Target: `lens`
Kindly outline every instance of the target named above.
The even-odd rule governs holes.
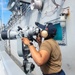
[[[3,40],[8,39],[7,35],[7,31],[5,30],[1,32],[1,36]]]

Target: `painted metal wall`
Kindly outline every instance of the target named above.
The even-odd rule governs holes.
[[[65,46],[61,46],[61,49],[63,57],[63,69],[65,70],[66,74],[67,75],[74,75],[75,73],[74,68],[75,70],[75,64],[74,66],[75,60],[75,54],[74,56],[75,49],[74,51],[75,47],[75,39],[74,41],[75,35],[74,31],[75,25],[75,19],[74,14],[75,16],[75,9],[74,11],[75,4],[74,3],[75,1],[73,0],[68,0],[65,2],[65,6],[69,6],[70,8],[70,13],[68,19],[67,17],[67,22],[66,26],[67,34],[66,33],[67,37],[67,45]]]
[[[74,75],[75,71],[74,72],[75,68],[75,53],[74,55],[75,51],[75,39],[74,41],[75,35],[75,31],[74,33],[75,29],[75,10],[74,9],[75,5],[75,1],[73,0],[65,0],[65,2],[63,6],[65,9],[65,7],[69,7],[69,13],[70,11],[68,18],[67,16],[66,27],[66,36],[67,34],[66,38],[67,38],[66,42],[67,42],[65,46],[60,46],[62,54],[62,59],[63,63],[62,61],[62,67],[66,73],[66,75]],[[20,21],[15,24],[15,28],[14,26],[13,29],[16,29],[16,24],[18,27],[18,25],[22,27],[29,26],[33,26],[31,25],[35,26],[35,22],[37,21],[43,24],[48,21],[55,19],[59,16],[60,10],[59,8],[56,13],[52,15],[50,11],[49,10],[51,7],[52,10],[52,8],[49,3],[51,1],[49,0],[45,0],[44,7],[41,13],[36,10],[36,9],[32,11],[30,11],[27,13],[26,14],[26,15],[21,18]],[[11,52],[22,64],[22,61],[23,59],[17,55],[17,50],[16,52],[17,48],[17,44],[16,40],[12,41],[11,42]],[[33,73],[35,75],[42,75],[42,74],[38,66],[35,64],[36,65],[35,69]],[[61,0],[56,1],[59,3],[61,3]],[[50,7],[49,8],[48,7],[48,3]],[[34,61],[32,59],[29,61]],[[46,13],[47,11],[47,15]],[[50,15],[49,13],[50,12]]]

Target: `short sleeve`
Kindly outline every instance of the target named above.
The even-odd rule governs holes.
[[[47,41],[45,41],[41,44],[40,49],[41,50],[45,50],[50,53],[51,51],[51,46],[49,42]]]

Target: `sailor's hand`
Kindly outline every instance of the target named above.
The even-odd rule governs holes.
[[[30,41],[28,38],[22,38],[22,40],[25,45],[29,45]]]

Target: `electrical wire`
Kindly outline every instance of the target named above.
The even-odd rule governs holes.
[[[54,4],[55,6],[56,4],[56,8],[57,7],[61,5],[57,4],[55,0],[51,0]]]
[[[48,9],[49,7],[51,7],[51,4],[49,4],[50,2],[48,2],[48,4],[46,8],[44,8],[43,12],[44,12],[44,16],[42,17],[42,19],[46,17],[50,17],[53,15],[57,12],[57,10],[61,7],[62,7],[63,4],[64,4],[65,0],[62,0],[62,3],[61,4],[57,4],[55,0],[51,0],[52,2],[56,6],[51,10],[50,11],[46,11],[46,9]],[[50,1],[50,0],[49,0]],[[46,2],[47,2],[47,1]],[[45,11],[45,12],[44,11]]]

